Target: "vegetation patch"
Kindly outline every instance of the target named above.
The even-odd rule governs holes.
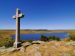
[[[14,40],[8,35],[0,35],[0,47],[5,46],[5,47],[9,47],[13,46],[13,44]]]
[[[49,37],[42,35],[41,34],[41,39],[39,40],[44,41],[50,41],[55,40],[60,41],[60,38],[55,36],[47,36]]]

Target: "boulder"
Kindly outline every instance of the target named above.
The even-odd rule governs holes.
[[[24,47],[26,47],[32,44],[30,42],[26,42],[21,45]]]

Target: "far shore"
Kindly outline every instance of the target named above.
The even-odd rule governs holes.
[[[46,29],[42,30],[43,29],[37,30],[30,30],[26,29],[28,30],[20,30],[20,33],[23,34],[28,34],[41,33],[45,33],[52,32],[56,33],[57,32],[65,32],[71,34],[71,35],[75,35],[75,30],[44,30]],[[11,30],[7,29],[9,30],[0,30],[0,34],[4,34],[7,35],[5,34],[10,35],[15,34],[15,30]]]

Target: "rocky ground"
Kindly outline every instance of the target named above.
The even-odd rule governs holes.
[[[75,41],[71,41],[67,42],[63,41],[56,41],[44,42],[40,42],[42,41],[38,42],[41,44],[38,44],[34,43],[34,44],[27,42],[22,44],[22,47],[21,47],[17,49],[13,48],[14,47],[8,48],[2,48],[4,49],[0,48],[0,56],[75,56]]]

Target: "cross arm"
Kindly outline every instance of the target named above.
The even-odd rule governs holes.
[[[18,18],[23,18],[24,17],[24,13],[23,15],[22,13],[18,15]],[[17,16],[14,15],[12,18],[16,19]]]

